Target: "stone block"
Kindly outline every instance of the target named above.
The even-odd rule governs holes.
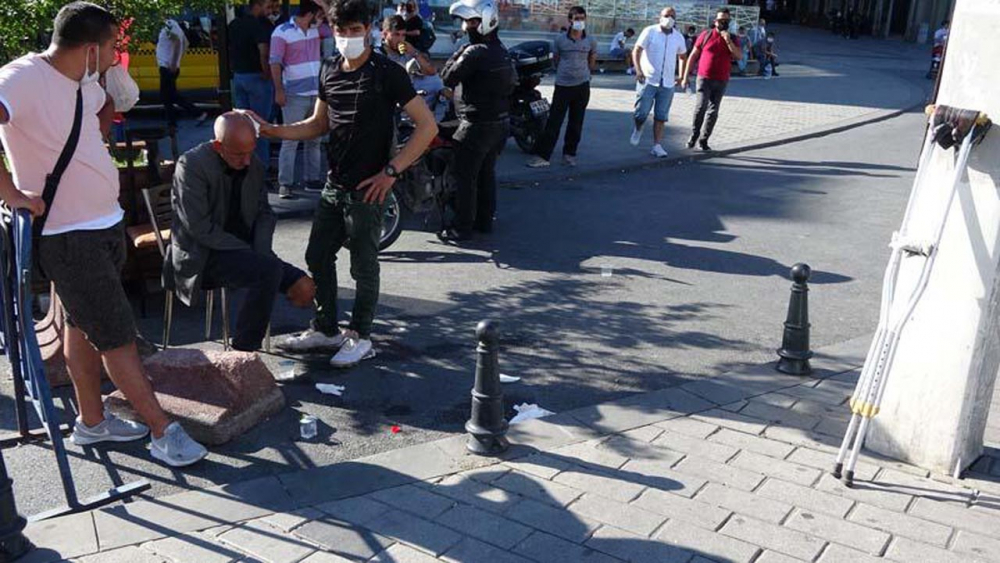
[[[295,530],[293,534],[320,546],[338,556],[355,561],[366,561],[385,550],[393,544],[393,540],[362,527],[331,518],[325,518],[310,522]]]
[[[432,520],[455,505],[455,500],[435,494],[414,485],[405,485],[405,486],[386,489],[372,493],[369,497],[378,501],[423,517]]]
[[[616,473],[618,477],[629,482],[647,486],[662,491],[669,491],[674,494],[692,498],[707,482],[704,478],[672,470],[667,463],[662,463],[656,460],[632,460]]]
[[[825,513],[840,518],[844,517],[855,503],[850,499],[811,488],[775,479],[768,479],[756,493],[762,497],[787,503],[812,511]]]
[[[218,540],[238,550],[249,554],[261,560],[270,563],[296,563],[317,550],[315,546],[291,535],[260,521],[246,523],[219,536]]]
[[[925,520],[864,504],[860,504],[851,512],[849,519],[862,525],[882,530],[896,536],[901,536],[940,547],[947,547],[948,541],[952,534],[950,527]]]
[[[369,561],[369,563],[439,563],[439,560],[418,550],[403,544],[395,544]]]
[[[716,442],[740,449],[772,457],[778,459],[784,459],[793,451],[794,447],[788,444],[728,429],[723,429],[708,438],[711,441]]]
[[[722,534],[781,553],[807,561],[812,561],[822,550],[826,542],[816,537],[791,529],[762,522],[735,514],[720,531]]]
[[[957,534],[951,548],[955,551],[969,554],[974,557],[990,560],[995,560],[1000,558],[1000,541],[992,538],[966,531],[960,530]]]
[[[587,539],[595,529],[599,527],[600,523],[588,517],[576,514],[571,506],[570,510],[555,508],[550,505],[534,501],[530,499],[525,499],[506,514],[507,518],[535,529],[540,530],[573,542],[580,543]]]
[[[708,557],[712,560],[723,561],[734,563],[749,563],[760,549],[755,545],[714,532],[690,525],[680,520],[671,520],[655,535],[657,539]]]
[[[993,513],[982,511],[977,511],[950,503],[935,502],[926,498],[919,498],[909,511],[911,515],[938,523],[973,532],[996,539],[1000,539],[1000,518]]]
[[[900,512],[904,512],[913,500],[912,489],[900,490],[890,490],[883,488],[871,486],[865,483],[856,483],[854,487],[848,488],[841,482],[828,474],[824,474],[816,486],[819,490],[864,503],[871,504],[883,508]]]
[[[769,499],[760,495],[713,483],[709,483],[695,498],[705,504],[721,507],[731,511],[767,522],[778,524],[793,510],[791,505],[781,501]]]
[[[765,421],[723,409],[713,409],[693,416],[692,418],[707,423],[754,435],[758,435],[764,432],[767,425]],[[738,406],[741,410],[746,405],[742,404]]]
[[[97,552],[99,547],[92,514],[88,512],[84,512],[41,521],[29,523],[23,532],[25,537],[32,542],[38,552],[52,552],[55,560],[80,556]]]
[[[602,473],[581,468],[563,472],[556,477],[555,481],[573,488],[602,496],[619,502],[626,503],[637,497],[645,487],[640,484],[626,480],[628,471]]]
[[[233,563],[242,560],[245,555],[238,551],[213,542],[197,534],[190,534],[181,536],[171,537],[152,542],[142,547],[146,549],[173,561],[188,561],[202,563]]]
[[[689,417],[683,417],[659,423],[653,426],[665,431],[673,432],[695,438],[703,439],[707,438],[719,428],[717,425],[708,423]],[[655,436],[648,441],[655,440]]]
[[[884,555],[884,559],[905,563],[932,561],[936,563],[985,563],[989,561],[995,561],[995,557],[985,558],[976,557],[968,553],[960,553],[939,548],[903,537],[895,537]]]
[[[450,563],[530,563],[530,560],[471,538],[466,538],[440,558]]]
[[[653,445],[688,454],[694,455],[720,463],[725,463],[737,454],[738,449],[724,444],[692,437],[677,433],[666,432],[653,441]]]
[[[676,466],[677,471],[747,491],[753,491],[764,479],[764,475],[754,471],[750,471],[731,466],[718,463],[705,459],[692,456],[686,458]]]
[[[815,468],[821,471],[828,471],[832,470],[835,459],[835,454],[815,450],[804,447],[798,447],[787,459],[788,461],[802,465]],[[859,460],[855,468],[855,480],[868,481],[873,480],[881,468],[879,466],[860,460]]]
[[[515,552],[540,563],[617,563],[618,560],[583,546],[573,543],[543,532],[535,532],[515,548]]]
[[[791,557],[771,550],[765,550],[755,562],[756,563],[807,563],[800,559]]]
[[[131,546],[123,548],[104,552],[72,560],[75,563],[172,563],[163,557],[134,546]],[[30,558],[26,558],[18,561],[22,561]]]
[[[438,557],[459,542],[463,538],[458,533],[404,511],[394,511],[367,522],[365,526],[370,529],[382,535],[396,540]]]
[[[729,510],[725,510],[698,500],[694,500],[674,494],[652,489],[648,489],[630,505],[652,513],[659,514],[674,520],[678,520],[690,523],[711,531],[717,530],[730,514]],[[634,532],[639,533],[638,529],[624,528]],[[613,525],[613,522],[606,522]]]
[[[177,419],[194,439],[206,445],[222,444],[245,432],[262,420],[281,410],[285,403],[284,395],[275,382],[272,374],[256,353],[206,351],[190,349],[168,349],[152,356],[143,363],[162,408],[173,418]],[[113,413],[130,419],[139,419],[119,390],[106,398],[106,404]]]
[[[428,488],[430,492],[448,497],[455,500],[480,509],[499,514],[504,512],[520,500],[519,496],[510,492],[506,489],[494,487],[466,477],[460,474],[447,477],[440,482]]]
[[[503,549],[508,550],[528,536],[533,530],[509,519],[465,505],[458,505],[437,518],[438,523]]]
[[[884,532],[817,512],[804,511],[800,509],[795,511],[784,524],[787,527],[810,535],[828,540],[832,542],[850,546],[875,556],[880,556],[888,543],[890,535]]]
[[[824,551],[817,563],[884,563],[885,559],[872,556],[860,551],[836,544],[830,544]]]
[[[492,483],[493,486],[561,508],[579,498],[583,492],[568,486],[517,471],[513,471]]]
[[[624,561],[667,563],[686,563],[691,559],[692,553],[687,550],[665,542],[657,541],[609,526],[605,526],[597,530],[590,539],[586,542],[586,546],[618,558]]]
[[[661,512],[650,511],[637,504],[624,504],[589,495],[585,495],[577,501],[573,503],[569,510],[574,516],[581,515],[590,519],[641,535],[648,536],[667,520]],[[675,496],[679,501],[694,502],[684,498]],[[660,493],[667,496],[669,493]]]
[[[562,459],[553,457],[543,454],[535,454],[519,459],[505,462],[505,466],[546,479],[552,479],[561,472],[574,466],[573,464]]]
[[[777,459],[749,451],[743,451],[731,462],[732,466],[759,473],[787,481],[808,486],[816,482],[821,474],[821,470]]]

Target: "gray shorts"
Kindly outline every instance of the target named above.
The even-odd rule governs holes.
[[[54,285],[56,293],[62,303],[67,323],[81,330],[96,349],[103,352],[112,350],[134,342],[137,331],[130,303],[121,284],[121,271],[127,257],[123,227],[121,223],[111,228],[100,230],[76,231],[41,237],[38,252],[40,266]]]

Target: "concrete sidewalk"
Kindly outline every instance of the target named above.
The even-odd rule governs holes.
[[[723,562],[746,563],[918,561],[957,562],[996,561],[1000,550],[1000,484],[986,473],[974,473],[960,482],[894,461],[867,456],[858,464],[856,488],[847,489],[827,473],[846,423],[847,400],[870,340],[866,337],[817,351],[814,378],[784,376],[765,365],[512,426],[509,436],[514,446],[502,460],[467,455],[462,435],[332,466],[134,503],[29,525],[26,533],[39,548],[21,561],[36,563],[69,560],[87,563],[341,562],[345,561],[458,562]],[[992,461],[984,457],[976,468],[985,470]]]

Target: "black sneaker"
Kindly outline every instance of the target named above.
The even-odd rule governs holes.
[[[710,151],[712,150],[708,144],[707,139],[703,139],[699,141],[699,145],[702,151]]]
[[[691,137],[686,144],[687,149],[692,149],[695,145],[697,141],[697,137]]]
[[[453,228],[450,228],[438,233],[439,240],[446,243],[459,243],[468,241],[472,239],[472,234],[459,231]]]

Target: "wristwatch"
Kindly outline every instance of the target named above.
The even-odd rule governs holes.
[[[387,176],[394,179],[399,177],[400,173],[391,163],[385,167],[384,172]]]

